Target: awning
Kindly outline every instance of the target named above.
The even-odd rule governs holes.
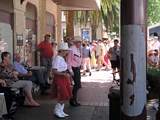
[[[62,6],[62,10],[98,10],[100,5],[100,0],[54,0],[52,1]]]

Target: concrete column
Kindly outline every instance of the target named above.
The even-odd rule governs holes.
[[[146,45],[145,41],[146,37],[146,29],[145,25],[146,21],[145,17],[146,11],[145,13],[146,4],[146,0],[121,0],[121,114],[121,120],[146,120],[146,51]]]
[[[39,25],[40,31],[39,29],[40,33],[40,39],[43,40],[43,38],[46,33],[46,0],[40,0],[39,3],[39,12],[41,15],[39,17],[39,23],[40,27]],[[40,42],[39,40],[38,43]]]
[[[61,32],[62,34],[61,27],[62,29],[62,24],[61,15],[62,17],[61,10],[61,6],[59,5],[57,5],[57,15],[56,20],[57,18],[56,22],[57,20],[56,27],[56,40],[59,44],[60,43],[62,39],[62,35]]]
[[[24,13],[25,15],[25,9],[24,11],[22,4],[21,6],[20,1],[14,0],[13,0],[14,8],[14,24],[13,22],[14,26],[14,52],[20,52],[23,56],[23,53],[24,51],[17,47],[17,41],[16,34],[23,34],[23,38],[25,35],[25,18]],[[26,40],[22,41],[25,42],[25,41]]]
[[[73,21],[74,17],[74,11],[68,11],[67,14],[67,23],[66,21],[67,25],[66,27],[67,31],[65,32],[67,32],[67,36],[72,38],[73,36],[74,38],[74,25]]]

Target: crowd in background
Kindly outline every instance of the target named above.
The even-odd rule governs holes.
[[[101,39],[93,40],[90,42],[91,41],[87,41],[83,40],[82,43],[81,49],[82,57],[82,67],[81,65],[82,71],[82,75],[86,75],[86,72],[89,72],[89,75],[91,75],[91,69],[95,69],[96,71],[103,70],[101,69],[106,70],[110,70],[112,69],[110,59],[112,55],[110,53],[112,52],[109,52],[110,48],[112,48],[114,45],[114,40],[118,40],[119,42],[119,38],[110,39],[106,38]],[[63,41],[67,42],[71,47],[72,43],[72,39],[68,38],[67,39]]]
[[[160,56],[160,36],[150,36],[147,42],[147,59],[148,67],[159,68],[160,68],[160,61],[159,56],[160,58],[159,54]]]

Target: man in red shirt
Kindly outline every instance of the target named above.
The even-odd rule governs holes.
[[[52,44],[50,43],[50,39],[51,35],[50,34],[46,34],[44,37],[44,40],[38,45],[38,49],[40,52],[40,65],[45,67],[46,69],[47,70],[45,76],[46,74],[45,79],[48,80],[50,73],[52,65],[53,50]]]

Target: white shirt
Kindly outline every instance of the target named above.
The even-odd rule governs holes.
[[[53,59],[52,63],[52,67],[53,69],[57,69],[58,72],[62,72],[67,70],[67,66],[68,67],[66,62],[64,58],[58,55]]]

